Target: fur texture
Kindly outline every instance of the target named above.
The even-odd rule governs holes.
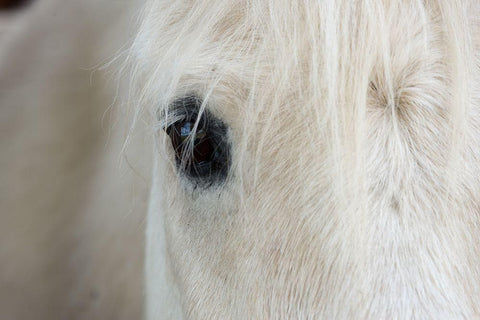
[[[145,317],[150,320],[165,319],[469,319],[480,318],[480,216],[480,55],[480,6],[476,0],[306,1],[276,0],[146,0],[133,44],[109,65],[117,69],[116,61],[127,60],[118,70],[120,86],[108,85],[102,70],[92,74],[90,70],[130,41],[124,31],[134,21],[137,6],[105,1],[47,0],[35,3],[14,27],[3,28],[0,56],[1,157],[0,290],[0,319],[140,319],[143,294],[141,277],[145,277]],[[178,173],[170,140],[161,128],[177,119],[171,104],[179,98],[196,95],[203,101],[202,108],[227,124],[232,164],[225,183],[212,189],[193,188],[187,178]],[[153,170],[143,170],[146,181],[118,169],[118,157],[125,150],[137,171],[154,159]],[[143,192],[151,184],[146,229],[145,276],[142,271]],[[118,116],[109,118],[112,101]],[[127,131],[116,118],[128,119]],[[102,116],[111,130],[102,132]]]
[[[176,172],[171,145],[161,129],[157,134],[156,165],[147,232],[147,318],[229,319],[451,319],[480,317],[479,220],[480,171],[478,26],[479,4],[475,1],[173,1],[149,0],[141,28],[132,50],[135,60],[132,79],[139,89],[133,93],[136,111],[147,110],[154,116],[162,113],[168,123],[170,102],[193,93],[201,97],[205,107],[228,124],[233,164],[227,183],[214,190],[192,190]]]

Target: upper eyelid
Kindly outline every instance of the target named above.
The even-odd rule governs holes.
[[[181,113],[168,111],[163,114],[165,115],[160,115],[158,120],[155,126],[156,129],[160,129],[164,130],[172,125],[177,122],[183,120],[187,117],[186,115]]]
[[[184,97],[175,99],[171,102],[166,110],[159,111],[157,116],[158,120],[154,127],[158,128],[165,129],[172,125],[176,122],[183,120],[188,120],[194,122],[200,121],[200,119],[207,120],[203,117],[199,117],[199,113],[197,109],[202,103],[201,99],[194,95],[190,95]],[[194,108],[188,107],[194,105]]]
[[[184,105],[180,105],[179,103],[181,99],[179,98],[170,103],[168,107],[164,109],[162,108],[157,110],[157,121],[155,124],[155,128],[164,130],[175,123],[179,121],[187,119],[192,117],[188,112]]]

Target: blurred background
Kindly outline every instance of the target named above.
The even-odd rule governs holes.
[[[0,0],[0,319],[140,319],[142,315],[143,293],[143,232],[149,181],[149,143],[142,131],[133,138],[137,141],[124,150],[124,143],[129,124],[126,116],[133,103],[125,98],[128,87],[123,84],[126,74],[119,72],[140,18],[142,0]]]

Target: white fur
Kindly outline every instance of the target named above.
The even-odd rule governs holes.
[[[135,5],[118,15],[110,11],[115,2],[68,1],[58,15],[59,0],[46,0],[32,9],[32,17],[3,33],[0,56],[0,85],[2,172],[0,240],[0,319],[137,319],[141,317],[141,277],[145,277],[145,318],[150,319],[480,319],[479,217],[480,203],[480,54],[480,6],[476,0],[306,1],[276,0],[146,0],[139,28],[130,50],[120,51],[110,66],[123,59],[127,62],[119,68],[120,86],[107,85],[102,70],[92,75],[89,68],[131,41],[124,31],[135,21]],[[205,108],[228,124],[233,164],[224,185],[209,190],[195,189],[176,171],[172,145],[160,125],[173,121],[169,103],[190,93],[202,97]],[[146,226],[146,264],[142,273],[143,196],[146,183],[151,185]],[[135,174],[119,174],[118,156],[125,150]],[[102,115],[112,135],[102,134]],[[109,120],[111,100],[118,115]],[[153,171],[143,169],[153,159]],[[84,21],[80,12],[93,19]]]
[[[220,188],[205,191],[191,190],[187,181],[176,173],[171,146],[165,134],[159,130],[154,196],[150,200],[147,258],[147,313],[151,319],[161,318],[162,301],[157,294],[160,286],[177,297],[186,319],[354,319],[451,319],[480,317],[480,288],[478,227],[479,179],[479,109],[478,21],[479,5],[474,1],[232,1],[170,1],[150,0],[147,5],[139,35],[132,49],[137,58],[133,74],[138,91],[133,94],[137,111],[147,109],[154,119],[177,98],[194,93],[202,97],[207,108],[227,123],[233,150],[233,165],[227,182]],[[165,247],[161,249],[153,235],[165,232]],[[158,263],[165,260],[168,270],[160,272]]]

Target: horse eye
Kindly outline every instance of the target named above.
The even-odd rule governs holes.
[[[191,175],[196,175],[201,176],[209,174],[214,160],[214,149],[213,144],[205,128],[197,128],[196,132],[192,133],[195,123],[191,121],[179,121],[168,128],[167,131],[171,139],[172,144],[178,162],[186,161],[186,167]],[[192,139],[193,152],[188,150],[188,138]]]
[[[206,187],[225,180],[228,173],[230,162],[229,155],[230,149],[227,137],[227,127],[222,121],[213,115],[206,109],[198,120],[198,111],[201,103],[197,98],[188,97],[175,102],[174,106],[180,113],[184,113],[183,118],[166,128],[166,133],[169,135],[175,154],[177,169],[196,184]]]

